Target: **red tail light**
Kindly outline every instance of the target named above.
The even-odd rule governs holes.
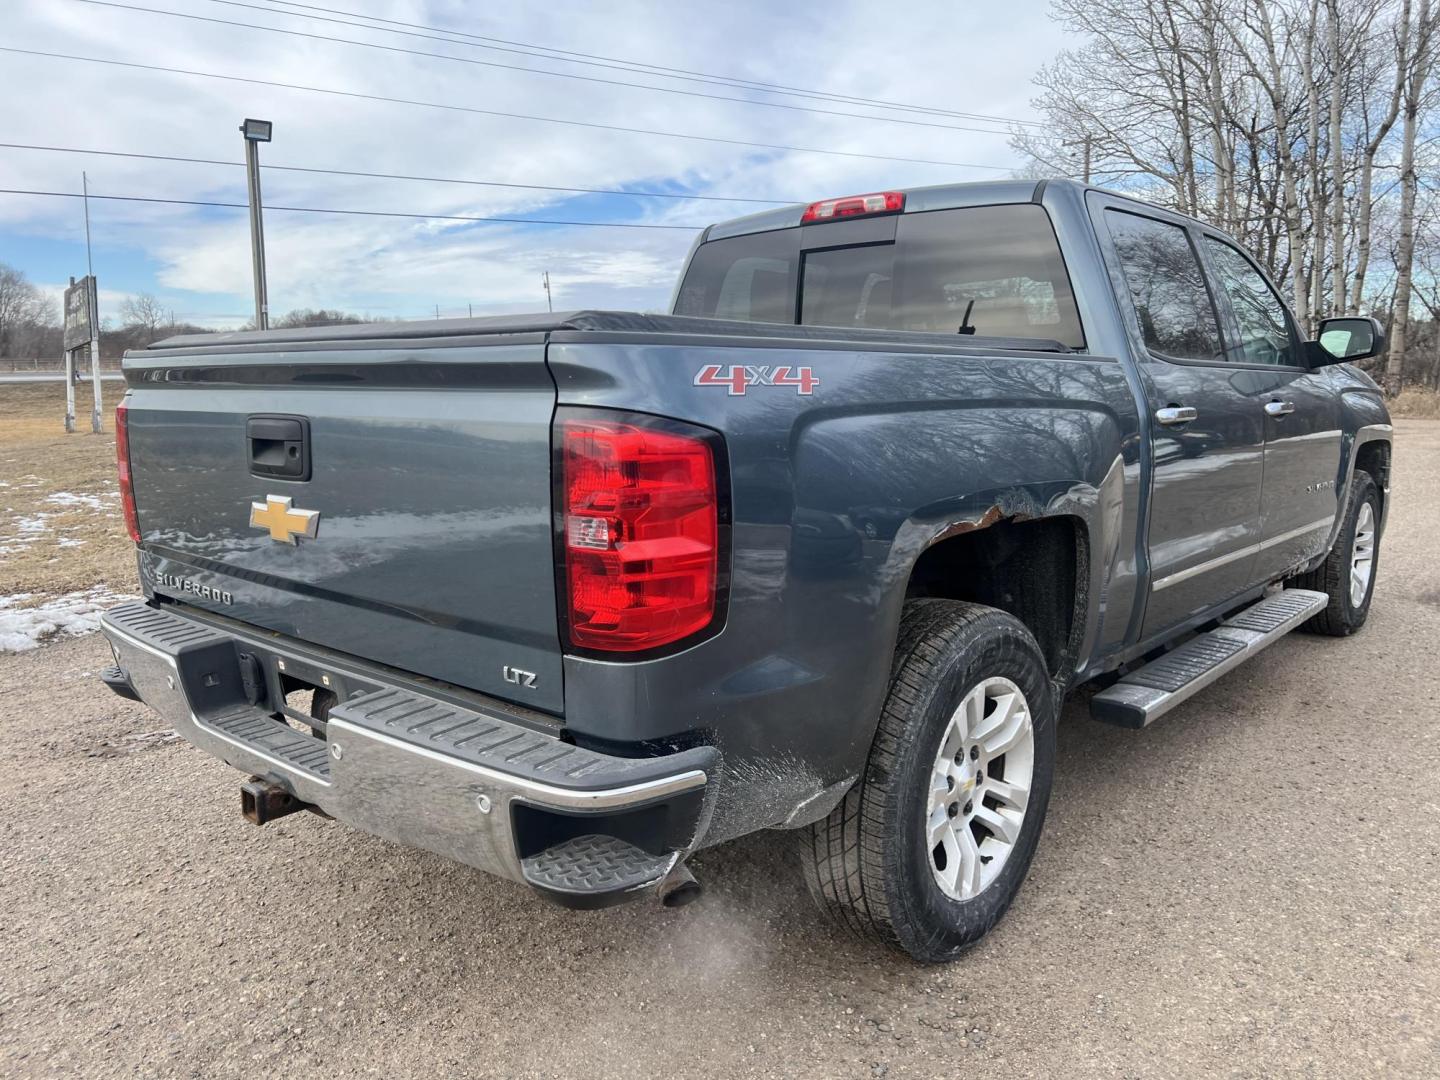
[[[131,541],[138,544],[141,539],[133,490],[129,446],[127,406],[122,402],[117,408],[115,413],[117,466],[118,480],[126,529]]]
[[[588,415],[558,419],[563,510],[563,556],[569,643],[576,648],[613,652],[643,652],[688,638],[713,625],[720,600],[721,508],[714,434],[687,425],[630,417],[623,420],[601,419]]]
[[[821,201],[810,204],[802,215],[802,223],[822,222],[846,217],[899,212],[904,209],[906,195],[902,192],[881,192]]]

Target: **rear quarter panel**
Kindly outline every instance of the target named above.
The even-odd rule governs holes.
[[[613,407],[674,417],[720,430],[726,438],[732,487],[734,528],[729,610],[722,633],[677,655],[636,663],[617,663],[566,657],[566,726],[583,737],[680,743],[701,738],[721,746],[726,777],[709,839],[718,840],[783,821],[794,809],[851,780],[863,765],[882,704],[910,569],[926,546],[953,530],[1008,517],[1074,516],[1086,530],[1090,552],[1081,656],[1123,641],[1133,606],[1140,457],[1134,400],[1121,364],[1099,356],[977,355],[832,347],[737,347],[735,342],[630,343],[558,333],[547,352],[561,405]],[[752,386],[740,397],[722,387],[693,385],[698,371],[713,363],[810,366],[819,382],[808,397],[792,386]]]

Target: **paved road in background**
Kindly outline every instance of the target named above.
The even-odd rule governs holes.
[[[1061,727],[1056,789],[1040,852],[1022,896],[996,931],[961,962],[929,969],[834,933],[816,921],[781,834],[766,834],[700,854],[693,863],[707,895],[677,913],[646,903],[598,913],[564,912],[519,887],[303,814],[257,829],[240,818],[237,773],[166,736],[150,713],[101,689],[94,678],[108,651],[93,635],[0,660],[0,1075],[19,1076],[574,1077],[1164,1077],[1168,1076],[1437,1077],[1440,1068],[1440,422],[1401,422],[1391,517],[1370,626],[1348,641],[1292,635],[1142,733],[1098,726],[1073,699]]]
[[[64,372],[19,372],[17,373],[0,373],[0,384],[11,383],[64,382]],[[124,377],[122,373],[117,371],[103,371],[100,376],[102,381],[121,381]],[[87,383],[91,381],[88,373],[80,376],[78,381]]]

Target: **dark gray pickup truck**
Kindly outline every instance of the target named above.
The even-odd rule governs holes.
[[[303,808],[517,881],[572,906],[600,906],[650,892],[675,905],[699,891],[684,862],[697,849],[765,828],[792,829],[816,901],[843,925],[930,961],[951,958],[999,920],[1025,877],[1047,810],[1063,695],[1088,682],[1096,718],[1141,728],[1294,627],[1348,635],[1365,622],[1389,497],[1391,426],[1377,386],[1345,361],[1375,355],[1384,337],[1373,319],[1331,319],[1310,342],[1251,258],[1208,225],[1073,182],[1003,182],[877,193],[760,214],[709,228],[695,245],[668,316],[597,312],[180,337],[128,355],[117,429],[122,494],[146,598],[108,613],[112,689],[147,702],[192,743],[243,772],[242,810],[256,824]]]

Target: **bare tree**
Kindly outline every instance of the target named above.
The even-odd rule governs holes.
[[[273,321],[273,327],[279,329],[348,324],[358,324],[365,321],[356,315],[338,310],[326,309],[295,309]]]
[[[1083,45],[1063,52],[1036,76],[1045,128],[1015,133],[1012,144],[1028,158],[1025,174],[1077,176],[1077,157],[1098,182],[1215,222],[1238,238],[1276,279],[1285,282],[1297,316],[1310,329],[1332,314],[1370,312],[1393,322],[1399,356],[1414,344],[1399,309],[1433,283],[1432,270],[1411,258],[1427,201],[1440,197],[1423,179],[1440,171],[1428,161],[1440,155],[1436,132],[1437,0],[1051,0],[1052,16],[1085,36]]]
[[[1430,0],[1420,0],[1414,24],[1414,49],[1409,59],[1410,67],[1405,86],[1401,163],[1401,193],[1398,248],[1396,258],[1396,285],[1390,345],[1386,361],[1385,380],[1387,392],[1397,394],[1402,386],[1413,290],[1413,274],[1415,247],[1415,213],[1418,190],[1418,174],[1416,168],[1416,141],[1420,115],[1433,73],[1430,66],[1435,27],[1435,12],[1431,10]]]
[[[49,321],[47,308],[50,306],[39,289],[30,282],[24,273],[0,262],[0,356],[18,357],[31,351],[24,347],[32,329]]]
[[[124,324],[147,344],[157,339],[163,326],[167,325],[170,319],[166,310],[153,295],[141,292],[127,297],[121,308],[121,316]]]
[[[1371,127],[1367,94],[1368,82],[1362,82],[1362,114],[1367,136],[1363,149],[1356,206],[1356,264],[1347,311],[1350,315],[1359,313],[1371,256],[1374,201],[1372,196],[1375,165],[1379,153],[1395,124],[1406,84],[1410,50],[1411,0],[1401,0],[1399,18],[1395,21],[1391,46],[1396,57],[1391,69],[1387,102],[1376,123]]]

